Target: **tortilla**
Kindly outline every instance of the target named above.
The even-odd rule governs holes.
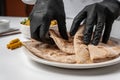
[[[107,61],[113,59],[117,57],[119,57],[120,53],[120,48],[119,44],[117,44],[110,40],[109,39],[108,44],[106,44],[100,43],[99,45],[95,46],[91,44],[87,45],[84,44],[82,40],[83,36],[84,25],[83,27],[83,25],[81,26],[80,27],[76,33],[74,37],[74,40],[72,37],[68,37],[70,38],[69,40],[65,40],[61,38],[62,37],[58,34],[58,30],[57,32],[54,30],[50,30],[50,33],[51,39],[52,37],[56,45],[51,45],[43,43],[36,41],[28,41],[23,43],[26,49],[27,48],[33,55],[37,55],[36,56],[44,59],[47,60],[55,62],[65,63],[74,64],[85,64],[102,62]]]
[[[75,52],[74,53],[73,41],[71,42],[67,40],[65,40],[62,38],[56,33],[55,32],[54,30],[50,30],[49,33],[50,31],[50,36],[54,41],[58,48],[62,51],[69,54],[74,54]]]
[[[61,51],[55,46],[42,43],[35,41],[28,41],[23,43],[26,49],[27,48],[33,55],[37,55],[35,56],[42,58],[46,60],[57,62],[66,63],[72,63],[70,64],[76,63],[75,56],[76,55],[68,55],[68,54]]]
[[[89,50],[90,54],[90,58],[94,63],[97,62],[101,62],[110,60],[115,58],[119,56],[120,52],[120,48],[116,47],[112,47],[98,46],[100,45],[96,46],[92,45],[88,45]]]
[[[80,26],[80,27],[74,37],[74,47],[76,59],[77,64],[78,63],[83,63],[81,64],[86,63],[91,63],[90,58],[89,51],[88,50],[88,46],[84,44],[82,40],[83,36],[83,34],[84,26]]]

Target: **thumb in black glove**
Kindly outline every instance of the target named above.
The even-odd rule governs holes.
[[[85,20],[85,27],[84,36],[83,40],[85,44],[89,44],[90,42],[95,45],[97,45],[99,42],[104,28],[105,28],[102,40],[103,43],[107,43],[108,40],[110,36],[111,28],[112,30],[112,25],[114,21],[119,15],[120,7],[120,3],[116,0],[104,0],[103,2],[97,3],[90,5],[87,6],[75,17],[70,31],[70,35],[73,36],[74,36],[79,27],[80,23],[84,20]],[[94,25],[96,25],[94,33],[93,38],[92,37],[93,29]],[[91,40],[92,38],[92,42]]]
[[[49,27],[52,20],[57,20],[58,24],[59,31],[61,36],[65,39],[68,39],[66,28],[65,15],[63,0],[37,0],[31,13],[30,18],[30,22],[31,36],[32,38],[37,40],[43,42],[51,44],[54,43],[52,39],[49,36]]]

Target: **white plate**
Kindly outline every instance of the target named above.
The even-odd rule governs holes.
[[[117,58],[109,61],[99,63],[85,64],[72,64],[62,63],[49,61],[38,57],[34,55],[29,51],[25,48],[24,49],[23,48],[24,52],[28,57],[29,58],[39,63],[45,64],[46,65],[58,67],[62,68],[75,69],[84,69],[97,68],[109,66],[120,63],[120,57]]]
[[[29,58],[39,63],[40,63],[51,66],[63,68],[74,69],[84,69],[97,68],[109,66],[114,65],[120,63],[120,57],[116,58],[115,59],[104,62],[99,63],[85,64],[72,64],[62,63],[49,61],[38,57],[34,55],[29,51],[25,48],[23,48],[24,53],[29,57],[27,58]],[[117,41],[118,41],[118,40],[117,39]]]

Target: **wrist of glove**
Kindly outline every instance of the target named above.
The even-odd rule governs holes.
[[[70,35],[73,36],[74,36],[79,27],[79,26],[84,19],[84,21],[85,27],[83,40],[85,44],[87,44],[91,43],[95,45],[97,45],[100,41],[102,34],[103,33],[102,41],[103,43],[107,43],[108,40],[110,36],[111,28],[112,30],[112,25],[115,19],[119,16],[120,6],[118,1],[116,0],[104,0],[103,2],[97,3],[90,5],[86,6],[74,19],[70,32]],[[95,25],[95,29],[93,32],[94,27]],[[93,33],[94,31],[94,35]],[[93,34],[93,38],[92,36]]]
[[[59,31],[61,36],[65,39],[68,39],[66,28],[65,15],[63,0],[37,0],[32,11],[30,15],[30,21],[31,25],[30,23],[31,36],[32,38],[37,40],[43,42],[51,44],[54,43],[52,39],[49,36],[49,27],[52,20],[57,20],[58,24]]]

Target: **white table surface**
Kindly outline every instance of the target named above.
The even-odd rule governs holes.
[[[82,70],[74,70],[62,69],[48,66],[41,64],[39,64],[27,58],[24,53],[23,54],[22,48],[17,49],[12,51],[7,49],[6,46],[6,45],[11,39],[18,38],[23,41],[28,40],[21,35],[22,34],[16,34],[18,35],[14,35],[5,37],[0,37],[0,80],[119,80],[120,78],[120,64],[115,65],[113,66],[101,68],[96,69]],[[10,20],[11,22],[10,26],[13,27],[20,27],[20,26],[19,22],[24,19],[23,18],[9,17],[0,17],[1,20],[2,18]],[[117,22],[116,26],[119,26]],[[120,38],[119,35],[118,38]],[[114,36],[116,36],[115,34]],[[119,32],[120,34],[120,31]]]

